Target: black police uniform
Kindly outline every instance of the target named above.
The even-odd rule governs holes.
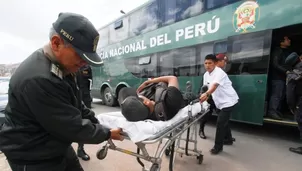
[[[77,82],[79,86],[81,93],[82,99],[87,108],[91,108],[91,104],[92,100],[90,93],[90,86],[92,78],[92,73],[91,69],[89,65],[87,65],[83,67],[77,72]]]
[[[91,108],[91,102],[92,100],[90,94],[90,81],[88,81],[92,79],[91,68],[88,66],[90,65],[87,65],[83,67],[76,73],[76,81],[77,85],[79,88],[79,93],[78,98],[83,102],[86,107]],[[77,153],[78,157],[79,157],[86,161],[90,160],[90,156],[85,152],[84,148],[84,144],[80,143],[78,145]],[[98,120],[93,117],[94,119],[91,121],[94,123],[98,123]],[[84,115],[83,117],[85,117]]]
[[[93,113],[81,103],[77,97],[79,92],[77,89],[76,84],[72,75],[68,75],[64,76],[62,71],[45,56],[42,49],[39,49],[23,62],[19,66],[15,73],[11,78],[10,83],[8,104],[5,111],[6,120],[0,132],[0,149],[6,156],[10,164],[13,171],[18,171],[18,168],[33,170],[42,169],[43,171],[54,170],[58,171],[69,170],[77,171],[82,169],[74,151],[71,146],[71,142],[76,142],[88,144],[98,144],[110,138],[110,130],[99,124],[94,124],[89,120],[94,120]],[[81,119],[83,117],[90,119]]]

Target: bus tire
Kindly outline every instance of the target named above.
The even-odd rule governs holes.
[[[123,85],[121,85],[121,86],[117,88],[116,95],[117,93],[117,97],[118,99],[118,95],[121,90],[127,87]],[[120,105],[119,102],[117,100],[117,105],[121,106]]]
[[[116,99],[113,95],[109,87],[106,87],[103,92],[103,99],[102,99],[104,104],[111,107],[115,106],[117,104],[117,100]]]

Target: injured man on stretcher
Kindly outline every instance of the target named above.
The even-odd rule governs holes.
[[[184,100],[182,95],[178,87],[178,79],[174,76],[164,76],[145,81],[139,86],[137,90],[135,90],[132,88],[123,88],[120,92],[118,96],[118,100],[120,104],[122,112],[125,118],[129,121],[140,121],[144,120],[149,119],[156,121],[160,120],[163,121],[169,120],[175,116],[180,109],[184,107]]]
[[[118,95],[118,101],[120,104],[121,112],[114,112],[98,115],[98,119],[102,125],[110,127],[118,127],[122,128],[124,133],[126,133],[132,141],[137,142],[144,140],[148,138],[167,127],[172,126],[177,122],[188,117],[188,106],[186,106],[185,101],[181,92],[179,89],[177,77],[173,76],[162,76],[151,80],[147,80],[139,86],[137,90],[133,88],[122,88]],[[206,107],[199,104],[201,103],[197,103],[192,106],[192,113],[195,115],[206,110],[208,104],[205,102]]]

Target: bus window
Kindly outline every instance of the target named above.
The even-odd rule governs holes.
[[[151,60],[151,57],[149,56],[145,56],[147,57],[143,57],[139,58],[139,65],[143,65],[150,64]]]
[[[160,15],[161,21],[163,26],[167,25],[172,24],[174,23],[190,17],[195,16],[201,13],[203,5],[201,0],[172,0],[157,0],[158,3],[160,8]]]
[[[156,77],[157,75],[157,58],[156,54],[153,54],[150,56],[137,57],[125,59],[125,65],[129,72],[130,72],[135,76],[141,78],[145,78]]]
[[[142,8],[130,14],[129,18],[130,28],[129,26],[130,35],[131,37],[135,36],[154,30],[158,28],[159,21],[158,18],[158,7],[156,2],[154,2],[149,5]]]
[[[138,64],[138,58],[128,58],[124,60],[124,64],[128,71],[132,73],[134,76],[139,78],[141,76],[140,67]],[[119,67],[118,65],[117,68]]]
[[[193,76],[197,75],[196,70],[196,48],[194,47],[189,47],[185,48],[177,49],[170,51],[170,55],[173,57],[174,61],[174,66],[173,66],[176,71],[177,74],[174,75],[179,76]]]
[[[151,56],[140,57],[138,62],[140,66],[141,73],[141,77],[144,78],[157,77],[157,56],[156,54],[152,54]]]
[[[218,54],[221,53],[226,54],[227,52],[227,42],[225,41],[223,42],[218,42],[214,44],[214,54]]]
[[[228,74],[240,74],[244,73],[253,74],[266,74],[268,66],[270,49],[271,31],[265,31],[261,32],[252,33],[231,37],[229,40],[228,45],[229,57],[228,55],[229,61],[232,65]]]
[[[158,65],[159,71],[159,76],[161,76],[174,75],[175,69],[174,71],[173,61],[173,57],[174,57],[172,52],[174,51],[165,51],[167,52],[163,52],[158,54],[159,56],[159,61]]]
[[[196,60],[199,70],[199,75],[203,75],[205,73],[204,62],[205,56],[209,54],[213,54],[213,43],[206,43],[208,44],[203,44],[199,46],[198,45],[197,54],[197,62]]]
[[[127,73],[128,72],[124,64],[124,60],[122,59],[116,59],[118,60],[111,61],[106,63],[106,65],[104,65],[104,72],[107,72],[108,73],[110,77],[122,76],[122,75]]]
[[[109,35],[110,35],[109,39],[109,43],[112,44],[118,42],[119,42],[128,38],[129,36],[129,17],[125,17],[115,23],[112,23],[109,27]],[[102,40],[101,38],[100,40]],[[117,24],[119,25],[116,25]]]
[[[104,47],[108,45],[109,43],[109,31],[108,27],[105,27],[98,31],[99,33],[99,40],[100,40],[98,44],[98,47]]]
[[[239,1],[241,0],[206,0],[206,9],[212,9],[224,6],[235,2]]]

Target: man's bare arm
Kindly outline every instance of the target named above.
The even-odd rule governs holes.
[[[178,89],[179,89],[178,82],[178,81],[177,77],[173,76],[164,76],[156,78],[155,78],[151,80],[148,80],[143,83],[138,87],[137,91],[138,93],[142,91],[148,84],[155,83],[164,82],[168,84],[168,86],[172,86],[177,88]]]
[[[156,78],[155,78],[151,80],[146,81],[149,83],[155,83],[164,82],[168,84],[168,86],[173,86],[177,88],[179,88],[178,81],[177,77],[173,76],[164,76]]]

